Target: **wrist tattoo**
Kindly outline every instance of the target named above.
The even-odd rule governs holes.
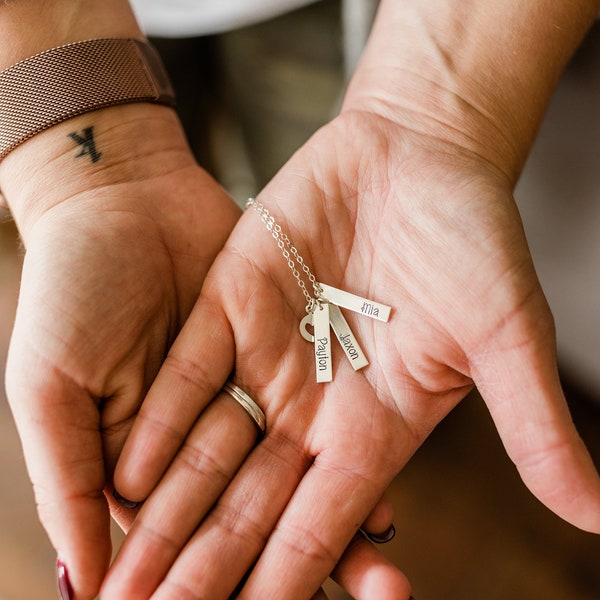
[[[68,136],[81,147],[81,151],[77,156],[77,158],[88,155],[92,163],[97,162],[103,154],[97,150],[94,138],[93,125],[84,129],[80,132],[71,132]]]

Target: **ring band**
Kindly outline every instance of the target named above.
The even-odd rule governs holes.
[[[223,387],[223,391],[227,392],[230,396],[240,404],[253,420],[259,429],[262,435],[264,435],[266,428],[266,421],[265,414],[252,398],[243,390],[238,386],[229,380],[228,380]]]

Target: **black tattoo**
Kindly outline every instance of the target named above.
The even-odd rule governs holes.
[[[102,153],[97,151],[94,138],[93,129],[93,125],[82,130],[82,135],[75,131],[67,136],[75,141],[78,145],[82,146],[81,152],[76,156],[79,157],[89,155],[91,162],[95,163],[101,158]]]

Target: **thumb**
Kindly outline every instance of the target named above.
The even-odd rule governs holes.
[[[590,456],[572,421],[559,380],[552,319],[548,308],[531,313],[536,316],[528,322],[521,316],[505,322],[501,330],[471,362],[473,379],[486,403],[507,451],[528,488],[545,506],[570,523],[584,530],[600,534],[600,479]]]
[[[31,347],[27,353],[14,342],[9,352],[6,381],[7,394],[21,439],[30,478],[33,484],[39,517],[58,555],[59,588],[62,598],[91,599],[96,596],[109,563],[111,552],[109,510],[103,491],[105,478],[98,408],[88,393],[75,382],[66,377],[57,367],[35,353]]]

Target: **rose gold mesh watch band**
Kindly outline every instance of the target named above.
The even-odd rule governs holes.
[[[41,53],[16,64],[0,73],[0,160],[20,144],[42,131],[71,117],[104,107],[131,102],[153,102],[174,106],[174,95],[168,77],[156,50],[146,42],[134,39],[105,38],[82,41],[62,46]]]

